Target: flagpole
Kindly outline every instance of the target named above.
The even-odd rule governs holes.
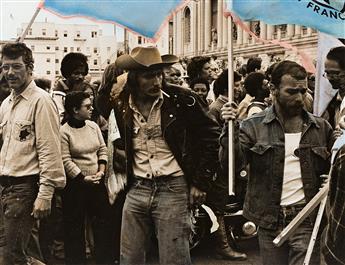
[[[228,136],[229,134],[228,141],[228,145],[229,159],[228,164],[229,162],[229,171],[228,176],[229,182],[228,191],[229,195],[234,195],[235,179],[235,171],[234,164],[235,158],[233,142],[234,136],[234,121],[230,120],[228,126]],[[233,66],[233,26],[232,17],[230,14],[228,17],[227,15],[228,23],[228,98],[229,102],[233,102]]]
[[[26,28],[20,37],[17,41],[18,42],[23,42],[28,32],[35,20],[41,9],[41,5],[39,5],[36,10],[34,14]]]

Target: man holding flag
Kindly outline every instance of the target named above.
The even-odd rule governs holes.
[[[280,247],[275,247],[272,240],[287,226],[316,194],[321,186],[322,182],[320,175],[328,173],[329,164],[328,162],[332,131],[331,127],[328,122],[303,110],[304,100],[307,90],[307,74],[304,68],[294,62],[288,61],[283,61],[276,66],[272,73],[272,84],[274,88],[275,100],[273,106],[243,121],[240,125],[240,153],[244,156],[244,160],[250,167],[247,190],[243,212],[244,216],[259,226],[258,235],[260,250],[264,265],[273,264],[291,264],[296,265],[303,264],[304,259],[312,232],[315,215],[313,214],[300,225],[292,236]],[[222,117],[226,120],[235,119],[238,111],[234,104],[227,103],[223,108]],[[312,264],[319,264],[318,248],[314,249]]]

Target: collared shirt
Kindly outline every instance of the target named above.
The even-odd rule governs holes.
[[[61,155],[61,146],[59,132],[59,123],[57,109],[52,99],[47,92],[37,87],[33,80],[24,91],[18,96],[12,91],[11,95],[4,101],[0,108],[0,131],[3,143],[0,155],[0,177],[4,176],[21,177],[31,175],[39,174],[40,178],[40,187],[39,196],[50,199],[56,187],[64,187],[65,183],[65,175]]]
[[[322,114],[322,118],[323,118],[329,121],[333,128],[334,129],[336,128],[339,122],[340,118],[344,113],[341,113],[340,110],[342,99],[339,93],[337,93],[329,104],[326,111]]]
[[[129,99],[129,105],[133,112],[133,145],[134,155],[133,171],[134,175],[141,177],[148,178],[163,176],[182,176],[184,174],[177,161],[173,155],[162,135],[161,122],[161,107],[163,103],[163,96],[161,92],[159,97],[154,101],[147,120],[143,116],[135,105],[131,96]]]

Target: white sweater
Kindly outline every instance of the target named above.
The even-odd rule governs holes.
[[[66,123],[61,127],[60,132],[61,136],[62,156],[65,170],[67,177],[74,178],[81,173],[85,176],[90,175],[95,175],[98,171],[98,161],[103,160],[107,161],[107,149],[100,129],[96,123],[87,120],[85,125],[81,128],[74,128]]]

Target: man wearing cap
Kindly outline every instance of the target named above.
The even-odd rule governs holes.
[[[204,112],[200,104],[200,98],[189,90],[174,85],[166,84],[163,75],[163,68],[178,62],[177,56],[171,55],[161,57],[157,48],[153,47],[138,47],[133,49],[130,55],[122,55],[115,61],[118,67],[129,71],[126,84],[118,94],[113,107],[121,136],[120,140],[114,142],[116,149],[124,149],[126,154],[126,170],[128,178],[128,191],[123,211],[121,242],[121,264],[145,264],[147,253],[147,247],[150,242],[151,234],[155,233],[158,240],[160,264],[191,264],[189,249],[190,220],[189,215],[189,195],[192,203],[201,203],[206,195],[206,191],[214,173],[217,159],[219,130],[216,123]]]

